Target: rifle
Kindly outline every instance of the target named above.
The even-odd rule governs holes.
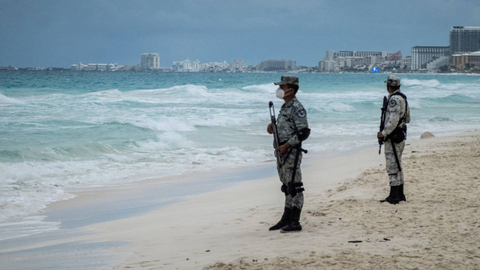
[[[381,110],[382,112],[381,117],[380,128],[380,132],[382,132],[384,130],[385,126],[385,118],[388,102],[388,100],[386,96],[384,96],[383,103]],[[384,143],[384,137],[380,138],[378,138],[379,148],[379,154],[381,154],[381,148]]]
[[[269,109],[271,120],[272,127],[274,139],[273,144],[273,146],[275,150],[275,155],[277,162],[277,167],[279,168],[281,167],[280,156],[279,151],[278,153],[277,149],[279,146],[279,138],[278,131],[276,123],[275,111],[273,102],[271,100],[269,103]]]

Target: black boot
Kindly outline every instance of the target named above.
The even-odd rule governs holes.
[[[399,186],[399,195],[400,201],[406,201],[406,198],[404,194],[404,186],[403,184]]]
[[[292,209],[285,207],[284,210],[284,212],[280,221],[275,225],[269,228],[269,232],[270,231],[278,230],[290,223],[291,219],[292,211]]]
[[[386,198],[382,200],[380,200],[381,203],[389,201],[387,200],[392,197],[393,189],[392,185],[391,187],[390,185],[390,193],[387,198]]]
[[[281,228],[281,233],[285,233],[289,232],[300,231],[302,230],[302,227],[299,222],[301,213],[301,209],[294,207],[293,206],[292,211],[291,220],[289,224]]]
[[[397,204],[401,201],[400,200],[399,194],[400,186],[391,186],[390,189],[390,194],[386,199],[379,201],[382,202],[388,202],[391,204]]]

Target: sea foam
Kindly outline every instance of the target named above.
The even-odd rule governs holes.
[[[8,105],[9,104],[24,104],[24,102],[17,99],[8,97],[1,94],[0,95],[0,104]]]
[[[34,81],[26,80],[20,75],[18,88],[0,88],[0,220],[1,224],[40,213],[51,202],[72,198],[72,191],[115,185],[146,179],[161,180],[168,176],[213,169],[249,166],[273,160],[272,136],[265,131],[270,119],[267,102],[274,101],[277,114],[284,102],[274,96],[277,87],[271,82],[279,80],[279,74],[222,74],[222,81],[218,81],[219,74],[105,73],[98,77],[92,73],[54,74],[47,79],[40,76]],[[304,147],[312,152],[347,150],[376,145],[375,135],[378,129],[382,99],[387,93],[382,78],[369,74],[299,74],[301,85],[298,98],[307,110],[311,134]],[[418,137],[425,129],[438,134],[480,128],[480,117],[478,113],[480,98],[478,77],[470,76],[405,75],[401,75],[403,83],[402,91],[407,94],[412,114],[412,121],[409,126],[409,138]],[[10,233],[21,235],[31,233],[35,230],[23,230]],[[75,84],[69,84],[64,78],[75,75]],[[41,218],[26,221],[34,223],[42,223]],[[35,85],[45,85],[48,90]]]

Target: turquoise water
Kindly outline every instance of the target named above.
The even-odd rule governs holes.
[[[271,138],[264,130],[269,122],[268,101],[274,101],[278,112],[283,101],[275,98],[275,86],[271,83],[278,80],[282,74],[202,73],[103,73],[59,72],[6,72],[0,72],[0,223],[38,213],[50,202],[70,198],[71,190],[96,187],[181,174],[187,172],[252,165],[273,160]],[[384,82],[386,74],[299,74],[301,87],[298,97],[307,109],[312,135],[304,146],[315,154],[333,150],[341,151],[376,146],[376,133],[378,129],[382,98],[386,93]],[[410,75],[400,75],[411,108],[412,122],[409,126],[409,138],[418,138],[421,133],[429,131],[439,136],[480,127],[480,76],[454,75]]]

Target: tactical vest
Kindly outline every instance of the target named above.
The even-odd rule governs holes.
[[[399,92],[392,94],[388,100],[387,104],[389,104],[390,100],[394,95],[398,95],[404,98],[405,102],[405,110],[404,115],[400,118],[398,123],[396,127],[393,131],[388,137],[388,139],[391,139],[394,143],[398,143],[402,142],[407,139],[407,125],[406,120],[408,109],[408,103],[407,98],[403,93]],[[404,119],[405,121],[405,126],[402,128],[399,127],[401,123]]]

